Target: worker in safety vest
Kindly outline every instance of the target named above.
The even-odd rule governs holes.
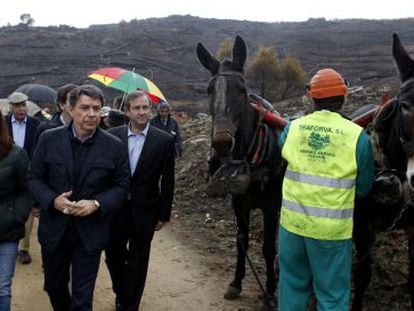
[[[342,108],[347,90],[347,82],[334,70],[329,68],[318,71],[312,78],[308,87],[308,94],[314,101],[314,112],[291,122],[285,128],[279,140],[283,158],[288,162],[283,184],[283,198],[280,218],[279,239],[279,264],[280,268],[279,311],[306,311],[311,293],[315,294],[319,310],[349,311],[351,268],[351,257],[354,205],[355,196],[363,197],[367,195],[374,181],[374,164],[372,146],[368,136],[361,127],[341,116],[338,111]]]

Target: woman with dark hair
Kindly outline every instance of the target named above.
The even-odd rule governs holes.
[[[25,150],[13,144],[4,118],[0,110],[0,211],[0,311],[6,311],[10,310],[11,300],[11,285],[15,267],[15,262],[17,257],[19,240],[25,235],[25,223],[29,215],[33,202],[31,197],[25,187],[25,177],[29,161],[28,155]]]

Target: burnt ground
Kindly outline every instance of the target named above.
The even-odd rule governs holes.
[[[197,100],[205,91],[208,74],[198,61],[195,51],[197,43],[202,42],[207,49],[214,53],[225,39],[233,39],[238,34],[245,39],[248,49],[248,63],[253,59],[253,54],[260,45],[274,47],[280,57],[291,55],[298,59],[304,69],[310,76],[323,67],[333,67],[346,77],[352,85],[381,85],[388,81],[397,81],[391,49],[392,32],[398,33],[409,54],[414,52],[414,18],[391,20],[366,20],[356,19],[340,20],[310,19],[305,22],[280,22],[272,23],[211,19],[177,15],[163,18],[154,18],[104,25],[93,25],[89,28],[79,29],[65,25],[57,27],[29,27],[22,25],[0,27],[0,65],[2,69],[0,76],[0,97],[4,98],[21,85],[27,83],[41,83],[56,88],[70,82],[79,84],[92,83],[101,86],[99,82],[87,77],[90,72],[102,67],[119,67],[135,71],[150,79],[161,89],[168,100]],[[123,94],[105,87],[104,91],[107,98]]]
[[[224,275],[231,282],[234,272],[236,257],[236,227],[230,203],[229,198],[216,199],[210,198],[205,194],[207,167],[206,161],[209,154],[210,139],[209,137],[211,121],[208,115],[199,113],[185,120],[181,125],[182,135],[184,139],[184,153],[182,158],[178,159],[176,171],[176,187],[175,206],[173,212],[174,221],[180,229],[180,236],[190,245],[199,252],[205,255],[205,263],[213,272]],[[410,298],[408,292],[408,249],[406,237],[403,231],[393,231],[387,234],[379,234],[374,248],[373,259],[372,281],[366,293],[366,311],[395,310],[410,310]],[[250,248],[249,253],[262,281],[265,282],[264,262],[261,255],[262,226],[261,221],[262,217],[260,210],[254,210],[251,216]],[[345,110],[349,113],[354,110],[362,103],[379,102],[382,94],[365,89],[351,94],[349,103]],[[298,100],[294,102],[285,102],[278,105],[278,109],[285,115],[300,115],[309,107],[306,99]],[[246,267],[247,277],[250,285],[247,290],[257,292],[256,298],[260,295],[260,287],[254,283],[254,277],[249,267]],[[256,301],[245,301],[249,305],[257,305],[261,303],[258,297]],[[227,284],[222,284],[223,294]]]

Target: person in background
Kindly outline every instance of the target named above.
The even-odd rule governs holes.
[[[124,125],[128,122],[128,119],[126,115],[122,111],[114,109],[111,109],[108,114],[107,121],[108,124],[110,128],[119,126]]]
[[[115,109],[110,108],[106,106],[102,108],[101,117],[100,128],[104,129],[108,129],[119,126],[124,125],[125,125],[127,119],[125,115],[122,111]]]
[[[12,142],[5,120],[0,110],[0,211],[0,311],[11,311],[11,290],[12,280],[15,269],[15,262],[17,257],[19,240],[25,235],[25,223],[30,213],[33,201],[25,186],[25,181],[26,173],[29,162],[29,158],[26,152]]]
[[[278,240],[280,277],[279,292],[279,311],[306,310],[312,292],[316,297],[318,310],[348,311],[351,285],[352,243],[353,219],[355,197],[365,197],[372,187],[374,179],[374,164],[372,146],[368,136],[361,127],[341,116],[339,112],[344,103],[347,90],[347,82],[335,70],[328,68],[319,71],[313,76],[308,87],[308,92],[314,103],[314,112],[289,123],[281,134],[279,142],[283,158],[288,162],[283,182],[283,193]]]
[[[103,108],[102,106],[100,117],[100,121],[99,126],[100,128],[105,130],[111,127],[109,123],[108,124],[108,119],[109,111],[112,109],[108,106],[104,106]]]
[[[123,100],[123,96],[118,96],[114,98],[112,102],[112,109],[119,110],[121,109],[121,105]]]
[[[56,103],[59,111],[55,114],[51,120],[42,122],[38,127],[35,137],[35,141],[34,145],[35,147],[41,134],[46,130],[69,124],[72,120],[72,118],[70,110],[69,97],[68,95],[70,91],[74,89],[79,86],[75,84],[70,83],[62,86],[58,89],[57,94]]]
[[[111,226],[110,238],[106,251],[106,261],[111,277],[114,291],[116,295],[116,310],[129,311],[138,311],[145,285],[147,274],[150,254],[151,244],[155,231],[161,230],[170,219],[174,189],[174,141],[171,135],[150,125],[151,113],[151,101],[143,91],[130,93],[125,100],[125,113],[130,120],[130,124],[110,129],[108,132],[121,139],[123,143],[123,154],[130,164],[131,188],[128,201],[117,211],[114,221]]]
[[[109,236],[109,225],[114,212],[124,203],[129,190],[129,179],[128,164],[119,139],[98,128],[101,108],[104,104],[103,91],[92,85],[83,85],[72,90],[69,94],[70,111],[73,119],[68,125],[45,131],[39,138],[27,176],[28,189],[40,206],[40,212],[38,234],[41,250],[44,272],[44,289],[48,293],[53,310],[92,310],[93,294],[102,251],[106,246]],[[71,280],[71,290],[67,287]]]
[[[20,147],[25,149],[30,159],[35,145],[35,139],[37,128],[41,122],[38,119],[28,116],[28,109],[27,104],[28,96],[19,92],[14,92],[8,97],[8,101],[11,106],[11,113],[6,116],[7,125],[12,138],[15,144]],[[19,261],[23,264],[30,264],[32,260],[30,253],[30,237],[34,220],[35,208],[27,220],[26,227],[26,233],[20,244]]]
[[[70,111],[69,94],[72,90],[78,87],[78,85],[72,83],[68,83],[58,88],[57,90],[56,105],[58,110],[53,116],[52,120],[54,120],[58,126],[65,125],[69,124],[72,120],[72,116]]]
[[[178,123],[171,117],[171,107],[168,102],[161,102],[158,106],[157,111],[157,115],[151,119],[151,125],[152,125],[160,129],[165,131],[170,134],[174,137],[175,151],[175,156],[179,158],[182,154],[182,140]]]

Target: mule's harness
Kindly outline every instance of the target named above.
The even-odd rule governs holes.
[[[393,104],[392,109],[388,116],[384,118],[384,121],[388,120],[391,117],[396,113],[397,114],[395,124],[392,125],[396,127],[396,133],[406,156],[409,157],[414,154],[414,139],[408,140],[404,137],[404,133],[401,106],[400,95],[396,95],[398,96],[388,104]],[[392,169],[388,159],[387,158],[384,151],[383,152],[382,166],[385,168],[376,175],[382,174],[388,171],[394,172],[399,179],[403,182],[406,178],[405,172],[398,169]],[[385,230],[385,234],[387,234],[393,230],[406,212],[410,205],[407,200],[404,198],[403,206],[396,216],[392,221],[391,225]],[[414,83],[414,77],[406,81],[402,84],[400,88],[400,92],[410,84]],[[379,147],[383,148],[382,146]]]
[[[397,110],[399,120],[398,121],[398,126],[399,124],[398,130],[399,138],[403,148],[408,158],[414,154],[414,139],[409,140],[409,141],[405,139],[404,135],[404,131],[402,126],[401,107],[400,96],[398,95],[396,99],[396,104],[398,111]],[[414,78],[411,78],[404,82],[400,88],[401,91],[409,85],[414,83]]]

